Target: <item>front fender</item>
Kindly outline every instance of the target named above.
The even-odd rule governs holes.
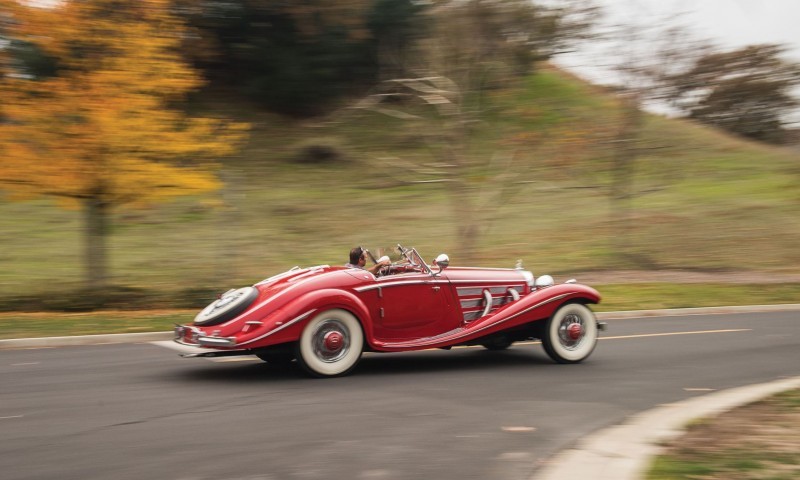
[[[600,303],[601,297],[598,291],[593,288],[580,284],[560,284],[536,290],[516,301],[508,304],[489,314],[473,322],[467,330],[481,332],[481,336],[505,329],[548,318],[554,314],[556,310],[566,303],[577,302],[588,304]]]

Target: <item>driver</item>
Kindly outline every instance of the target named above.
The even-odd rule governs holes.
[[[372,274],[377,276],[380,268],[391,264],[391,260],[385,260],[379,261],[374,265],[370,267],[366,267],[367,255],[367,251],[361,247],[356,247],[350,250],[350,262],[344,266],[351,268],[356,268],[369,271]]]

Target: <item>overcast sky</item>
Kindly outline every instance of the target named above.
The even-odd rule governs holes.
[[[761,43],[777,43],[788,45],[787,57],[800,61],[800,0],[593,0],[603,8],[606,15],[604,24],[633,24],[652,25],[677,14],[682,14],[682,22],[693,29],[697,36],[711,40],[722,48],[732,48]],[[609,55],[608,46],[604,49],[596,45],[588,45],[576,54],[557,59],[558,63],[592,80],[601,82],[608,78],[599,67],[610,60],[602,57]]]

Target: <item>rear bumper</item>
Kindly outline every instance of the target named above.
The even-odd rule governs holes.
[[[250,355],[254,354],[252,350],[221,350],[204,348],[175,341],[164,341],[152,342],[156,345],[176,352],[183,358],[214,357],[220,357],[233,356]]]
[[[211,336],[207,335],[198,328],[191,326],[176,325],[174,329],[174,341],[179,344],[187,346],[221,348],[231,348],[236,346],[236,341],[235,337],[225,337]]]

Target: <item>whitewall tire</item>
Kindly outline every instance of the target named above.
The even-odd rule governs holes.
[[[541,340],[545,350],[552,360],[562,364],[578,363],[586,359],[593,351],[597,343],[598,334],[597,321],[592,311],[583,304],[575,303],[569,303],[559,308],[551,318],[547,320],[544,327]]]
[[[354,369],[360,359],[363,349],[364,338],[362,328],[356,317],[344,310],[334,309],[322,312],[309,321],[304,329],[297,346],[297,359],[300,365],[311,375],[319,377],[332,377],[345,375]]]

